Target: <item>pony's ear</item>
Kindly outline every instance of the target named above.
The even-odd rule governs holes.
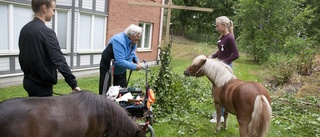
[[[206,63],[207,59],[201,59],[200,62],[201,66]]]

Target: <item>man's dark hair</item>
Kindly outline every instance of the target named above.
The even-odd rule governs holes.
[[[51,2],[56,2],[56,0],[32,0],[32,2],[31,3],[33,12],[35,13],[39,11],[40,11],[42,5],[46,5],[46,7],[51,7]]]

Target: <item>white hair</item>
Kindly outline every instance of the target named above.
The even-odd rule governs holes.
[[[134,24],[132,24],[124,30],[124,33],[128,36],[134,36],[138,34],[142,34],[143,28]]]

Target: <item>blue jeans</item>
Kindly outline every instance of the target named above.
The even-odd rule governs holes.
[[[222,111],[221,116],[223,116],[225,111],[224,107],[223,106],[221,107]],[[226,64],[229,65],[233,70],[233,66],[231,62],[230,64]]]

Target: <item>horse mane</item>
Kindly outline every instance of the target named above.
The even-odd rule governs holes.
[[[89,91],[82,90],[81,92],[77,92],[70,95],[74,95],[78,100],[77,103],[82,106],[84,106],[89,109],[90,113],[92,113],[92,116],[96,116],[97,118],[98,125],[102,125],[101,126],[105,125],[106,127],[106,134],[105,136],[115,137],[120,137],[137,136],[142,131],[140,127],[133,120],[129,118],[128,113],[128,112],[114,102],[107,98],[100,95],[98,95],[94,94]]]
[[[233,73],[233,71],[231,67],[223,62],[218,60],[212,59],[207,58],[205,55],[200,55],[194,59],[193,64],[198,63],[202,60],[205,59],[206,61],[201,68],[202,70],[206,75],[215,85],[215,86],[220,87],[224,85],[228,82],[233,79],[236,79],[236,77]]]

